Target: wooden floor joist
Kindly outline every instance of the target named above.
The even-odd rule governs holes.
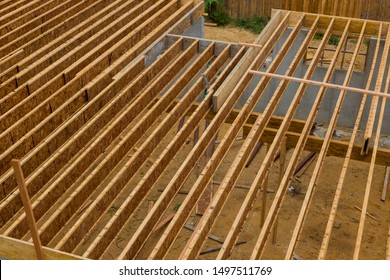
[[[344,237],[353,236],[352,245],[344,247],[354,259],[379,257],[364,243],[374,230],[378,240],[371,244],[388,243],[379,258],[389,258],[389,228],[384,224],[389,207],[375,191],[383,188],[382,166],[390,166],[390,151],[380,136],[389,129],[385,123],[389,81],[390,28],[388,23],[290,11],[276,10],[263,32],[251,43],[232,43],[185,36],[203,32],[199,29],[204,11],[203,1],[181,0],[106,0],[90,1],[59,0],[11,1],[0,2],[0,257],[12,259],[37,258],[31,241],[39,236],[42,254],[47,259],[201,259],[213,257],[219,259],[295,258],[296,254],[307,260],[316,255],[320,259],[332,258],[334,250],[340,251],[332,236],[338,236],[334,226],[341,223]],[[31,203],[31,213],[26,216],[11,161],[19,157]],[[318,159],[299,179],[293,178],[299,160],[305,156],[304,151],[318,154]],[[346,208],[340,205],[356,205],[359,222],[345,227],[344,212]],[[216,181],[210,202],[200,217],[195,209],[210,185]],[[352,131],[337,139],[333,133],[342,117],[347,114]],[[324,175],[337,158],[343,160],[341,173],[325,179]],[[361,141],[359,130],[364,124],[374,140],[368,145]],[[365,188],[356,188],[347,176],[367,177]],[[326,131],[324,138],[312,135],[314,124],[322,122]],[[361,73],[356,72],[356,63],[365,52],[367,63]],[[249,159],[260,142],[266,145],[246,168]],[[36,232],[32,235],[27,224],[32,214],[36,220]],[[362,200],[353,202],[346,194],[349,186]],[[337,36],[340,40],[329,55],[330,36]],[[353,96],[360,98],[351,109],[344,100]],[[316,32],[323,35],[316,48],[311,48]],[[310,202],[320,199],[334,202],[329,207]],[[287,190],[297,185],[303,191],[301,197]],[[367,172],[356,172],[355,164],[367,165]],[[308,234],[314,226],[318,235],[315,242]],[[205,157],[206,150],[216,143],[216,150]],[[274,165],[281,148],[280,168]],[[209,247],[220,252],[205,256]],[[246,186],[244,191],[236,188],[237,181]],[[234,246],[243,236],[246,241],[239,247]],[[286,247],[286,252],[275,250],[276,246]],[[366,221],[369,211],[375,219]],[[243,136],[242,141],[235,141],[240,132]],[[363,46],[368,37],[372,45]],[[221,243],[217,249],[210,242]],[[198,167],[201,158],[207,159]],[[345,69],[339,69],[340,60]],[[355,82],[361,76],[364,82]]]

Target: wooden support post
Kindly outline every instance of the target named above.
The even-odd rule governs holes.
[[[261,190],[262,188],[262,192],[261,209],[261,215],[260,226],[263,227],[265,220],[266,206],[268,187],[268,180],[269,172],[267,172]],[[267,144],[266,153],[268,153],[269,149],[269,144]]]
[[[13,159],[11,162],[19,188],[19,190],[24,207],[26,214],[26,216],[29,226],[35,249],[37,257],[37,259],[42,260],[44,259],[44,254],[42,248],[42,246],[38,232],[37,226],[35,220],[30,201],[22,169],[19,160]]]
[[[258,142],[258,143],[255,148],[247,162],[245,166],[246,167],[248,168],[249,167],[251,163],[254,159],[259,151],[263,144],[262,142]]]
[[[282,141],[280,148],[280,152],[279,169],[279,184],[281,184],[284,174],[285,169],[286,155],[287,152],[286,147],[286,139],[285,137]],[[273,234],[272,243],[275,244],[276,244],[277,238],[277,232],[279,220],[279,215],[277,215],[275,219],[274,225],[273,228]]]
[[[389,183],[390,167],[388,166],[386,166],[385,169],[385,175],[383,187],[381,197],[381,201],[383,201],[383,203],[386,199],[387,192]]]

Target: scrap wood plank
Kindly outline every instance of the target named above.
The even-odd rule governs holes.
[[[156,226],[152,232],[153,233],[157,232],[158,231],[165,226],[172,220],[175,215],[175,213],[173,213],[169,215],[165,218],[158,224]]]
[[[374,216],[368,212],[366,212],[366,215],[372,219],[378,222],[379,222],[381,221]],[[360,211],[361,213],[362,211],[363,210],[359,207],[355,205],[354,206],[355,209]]]
[[[200,256],[201,255],[209,253],[214,252],[221,250],[221,249],[223,245],[217,245],[217,246],[205,249],[200,252]],[[243,241],[237,241],[235,244],[235,246],[238,246],[246,243],[248,241],[241,240]]]

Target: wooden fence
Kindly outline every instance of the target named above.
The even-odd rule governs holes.
[[[307,12],[358,18],[386,21],[390,21],[390,0],[320,0],[316,1],[304,0],[223,0],[225,10],[229,16],[234,17],[250,18],[256,16],[270,16],[272,8]]]

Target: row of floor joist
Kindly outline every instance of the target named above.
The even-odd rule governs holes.
[[[388,203],[380,207],[376,204],[376,192],[383,177],[383,165],[390,165],[390,150],[377,148],[386,99],[364,95],[350,142],[343,142],[332,139],[347,91],[340,92],[324,139],[310,135],[322,100],[328,94],[325,86],[320,86],[306,121],[294,120],[295,114],[307,92],[307,83],[303,81],[295,92],[288,91],[290,80],[282,79],[268,100],[264,94],[273,79],[268,74],[276,73],[311,80],[328,40],[332,34],[340,36],[340,42],[335,50],[323,82],[330,82],[347,38],[355,38],[357,42],[345,76],[344,87],[349,85],[361,45],[367,37],[386,38],[382,52],[378,43],[366,88],[388,93],[389,27],[387,23],[345,19],[278,10],[252,47],[187,37],[178,34],[196,22],[203,13],[203,6],[192,1],[118,1],[7,1],[1,6],[0,89],[0,164],[0,253],[7,252],[7,245],[25,247],[32,238],[10,160],[20,159],[44,251],[54,258],[62,256],[97,259],[185,259],[204,258],[231,259],[286,258],[390,258],[388,235],[390,213]],[[291,194],[290,189],[299,159],[305,155],[304,149],[318,153],[310,173],[300,179],[304,192]],[[325,34],[303,75],[296,73],[316,32]],[[365,138],[357,141],[356,134],[367,102],[371,102]],[[274,117],[275,109],[284,97],[290,100],[285,116]],[[248,162],[261,141],[269,144],[261,149],[250,166]],[[355,222],[346,221],[355,205],[360,211]],[[365,188],[354,188],[354,180],[367,181]],[[259,102],[267,105],[260,114],[253,111]],[[351,198],[350,193],[365,193],[362,200]],[[270,55],[273,60],[267,68],[261,67]],[[355,160],[360,160],[367,170],[355,166]],[[341,171],[331,169],[338,162]],[[367,213],[377,220],[368,222]],[[279,152],[279,166],[274,163]],[[250,96],[242,101],[245,92]]]

